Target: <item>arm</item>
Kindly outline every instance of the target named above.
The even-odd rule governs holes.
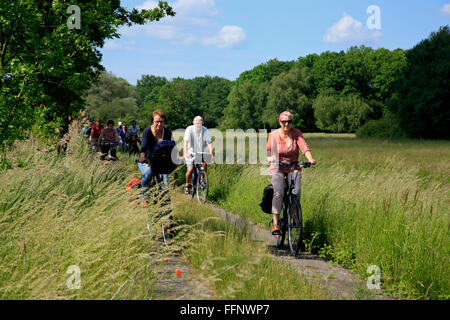
[[[186,158],[190,158],[190,155],[188,151],[188,142],[189,141],[185,140],[184,141],[183,149],[184,155]]]
[[[207,145],[211,155],[211,157],[214,157],[213,146],[212,147],[212,142]]]
[[[312,157],[312,154],[302,134],[299,129],[299,134],[297,140],[297,144],[299,147],[301,151],[312,165],[314,165],[318,162]]]
[[[272,155],[272,133],[269,133],[267,144],[266,150],[267,160],[269,163],[270,164],[274,159]]]
[[[104,134],[104,129],[102,129],[99,136],[98,141],[99,142],[101,142],[103,138]]]
[[[146,159],[146,152],[148,147],[148,143],[147,132],[148,131],[144,130],[142,138],[141,151],[140,155],[140,159],[138,160],[140,163],[144,163]]]

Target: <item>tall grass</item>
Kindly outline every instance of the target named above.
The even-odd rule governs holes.
[[[222,299],[280,300],[287,299],[291,300],[302,299],[327,299],[331,296],[326,292],[299,275],[297,271],[288,266],[277,261],[268,254],[268,248],[264,244],[254,241],[249,237],[246,225],[238,226],[233,224],[218,217],[207,208],[199,205],[195,202],[177,199],[175,209],[175,219],[179,225],[189,226],[188,236],[190,245],[184,250],[184,254],[191,263],[207,278],[213,283],[218,297]]]
[[[450,298],[449,281],[449,260],[450,246],[449,231],[450,221],[449,217],[450,191],[449,179],[450,165],[450,143],[446,141],[434,141],[358,139],[307,135],[307,141],[319,165],[313,169],[303,170],[302,185],[302,202],[307,240],[309,249],[359,272],[363,278],[367,277],[366,271],[369,265],[379,265],[383,286],[395,294],[414,299],[446,299]],[[228,209],[265,226],[270,224],[271,216],[262,213],[258,205],[261,200],[262,190],[269,181],[268,176],[261,176],[259,166],[247,166],[243,169],[237,170],[231,166],[211,166],[208,172],[213,195],[226,182],[228,191],[215,198],[216,202]]]
[[[0,173],[0,265],[0,299],[111,299],[152,299],[152,287],[158,279],[157,271],[161,263],[161,246],[154,241],[159,230],[156,225],[148,223],[157,214],[154,206],[143,207],[135,200],[138,193],[124,191],[129,179],[136,171],[135,166],[129,166],[134,160],[120,154],[121,161],[105,165],[89,152],[83,137],[75,130],[72,134],[67,156],[58,156],[57,151],[50,151],[36,140],[18,142],[2,155],[3,163],[7,164]],[[66,284],[74,274],[68,273],[70,266],[76,266],[80,269],[81,289]]]

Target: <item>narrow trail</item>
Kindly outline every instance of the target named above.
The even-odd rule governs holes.
[[[360,279],[359,275],[349,270],[331,263],[314,254],[302,253],[296,257],[292,256],[287,248],[280,249],[276,246],[274,237],[265,229],[249,220],[227,211],[210,203],[202,204],[223,219],[228,221],[237,228],[244,228],[252,240],[265,244],[275,260],[293,267],[297,272],[328,292],[332,299],[353,299],[394,300],[391,296],[383,295],[383,290],[372,290],[368,289],[365,281]],[[216,300],[215,290],[181,254],[168,256],[168,261],[163,263],[157,272],[158,279],[153,287],[153,299],[181,300]],[[174,274],[177,269],[181,271],[180,275]],[[170,200],[163,204],[164,207],[169,204]],[[172,210],[166,207],[169,212]]]
[[[386,300],[395,300],[390,296],[386,296],[382,294],[383,290],[372,290],[368,289],[365,281],[360,279],[358,274],[339,266],[336,266],[316,255],[303,253],[296,257],[290,254],[288,249],[279,249],[275,244],[275,238],[271,235],[269,231],[248,220],[210,204],[204,204],[210,209],[218,215],[238,227],[246,226],[250,235],[253,240],[265,243],[268,247],[269,251],[273,253],[273,258],[279,261],[287,263],[299,272],[299,274],[304,275],[320,287],[328,290],[334,299],[363,299]]]
[[[181,256],[178,255],[176,256],[171,256],[168,261],[164,263],[158,271],[158,279],[153,288],[153,292],[152,299],[157,300],[215,300],[216,298],[214,290],[192,266]],[[175,272],[176,270],[180,270],[181,274],[176,276]]]

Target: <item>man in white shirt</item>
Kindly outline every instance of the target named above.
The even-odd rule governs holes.
[[[202,126],[203,122],[203,118],[200,116],[196,116],[194,120],[192,125],[186,128],[184,138],[184,155],[186,163],[187,168],[186,177],[185,194],[189,194],[190,182],[192,176],[194,168],[194,160],[197,164],[201,161],[203,167],[206,172],[207,165],[203,154],[196,154],[199,152],[203,152],[207,147],[212,160],[214,157],[212,142],[211,137],[209,131],[206,127]],[[194,157],[191,155],[194,154]]]

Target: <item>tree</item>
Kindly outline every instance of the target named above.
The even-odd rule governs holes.
[[[272,59],[267,62],[259,65],[250,70],[242,72],[235,82],[235,85],[239,85],[247,81],[251,81],[258,84],[269,81],[274,77],[284,72],[288,71],[293,67],[294,63],[293,61],[286,62],[280,61],[276,59]]]
[[[138,109],[137,105],[135,87],[131,85],[124,79],[116,77],[110,73],[102,72],[98,80],[87,90],[85,99],[86,103],[86,109],[87,115],[90,120],[101,119],[105,122],[109,119],[129,123],[134,119],[138,118]]]
[[[153,89],[157,87],[161,87],[165,85],[168,81],[165,77],[163,77],[152,75],[142,75],[141,79],[137,81],[136,90],[138,107],[142,107],[147,96],[152,93]]]
[[[450,133],[450,32],[449,27],[445,26],[434,32],[427,38],[406,53],[407,65],[397,84],[397,91],[390,104],[390,109],[396,114],[401,126],[409,136],[416,138],[439,139],[450,139]]]
[[[258,104],[257,95],[258,85],[250,81],[248,81],[232,88],[228,97],[228,105],[223,112],[224,116],[221,120],[220,125],[221,129],[228,129],[232,128],[237,129],[244,129],[255,128],[258,122],[259,115],[257,105]]]
[[[166,122],[170,129],[185,128],[187,124],[191,124],[194,117],[196,115],[193,110],[192,101],[192,92],[190,91],[186,80],[181,78],[176,78],[172,81],[161,87],[158,97],[158,101],[155,107],[162,109],[168,118]]]
[[[325,131],[340,133],[350,132],[354,132],[368,120],[368,116],[371,111],[370,106],[358,97],[354,96],[343,97],[335,96],[319,95],[315,100],[313,104],[314,114],[317,121],[317,127]]]
[[[289,72],[283,73],[273,78],[270,83],[269,92],[267,100],[267,107],[264,109],[262,117],[263,122],[269,124],[269,126],[274,127],[278,125],[278,116],[282,111],[287,110],[294,114],[294,126],[306,131],[313,131],[315,128],[315,123],[314,114],[312,108],[312,103],[308,97],[311,91],[310,80],[308,73],[308,69],[305,67],[301,69],[294,67]]]
[[[150,10],[128,10],[121,6],[119,0],[60,1],[40,0],[0,0],[0,132],[0,142],[17,138],[23,135],[24,130],[30,129],[34,125],[41,133],[54,134],[55,129],[66,130],[71,116],[75,116],[83,107],[82,93],[89,88],[92,81],[97,78],[103,68],[100,63],[101,55],[97,48],[102,47],[106,39],[118,38],[117,29],[123,25],[142,24],[175,14],[167,3],[160,1],[158,7]],[[66,11],[69,5],[78,5],[81,13],[81,25],[79,29],[68,29],[67,22],[69,15]]]
[[[195,100],[196,106],[198,106],[198,114],[204,117],[204,126],[212,128],[218,126],[219,120],[222,116],[222,113],[228,104],[227,98],[231,89],[231,81],[223,78],[206,76],[207,77],[202,77],[205,82],[196,93],[197,97]],[[200,78],[195,78],[188,82],[192,84]]]

